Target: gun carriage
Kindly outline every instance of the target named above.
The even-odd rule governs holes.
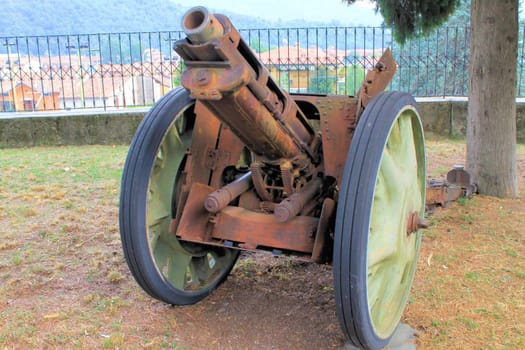
[[[187,12],[182,21],[187,38],[176,42],[174,48],[184,61],[186,68],[181,79],[182,87],[174,89],[155,104],[139,127],[130,147],[122,179],[120,205],[120,229],[126,261],[138,284],[150,295],[167,303],[180,305],[196,303],[205,297],[227,277],[242,250],[264,250],[294,255],[316,263],[332,263],[337,314],[344,333],[357,346],[373,350],[385,346],[398,324],[406,304],[414,275],[420,240],[418,229],[424,225],[425,193],[425,156],[423,132],[415,101],[410,95],[400,92],[383,92],[395,73],[396,66],[388,49],[368,75],[356,96],[290,94],[279,88],[226,16],[209,13],[204,7],[195,7]]]

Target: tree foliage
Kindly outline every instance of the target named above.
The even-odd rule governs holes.
[[[316,69],[310,76],[309,85],[309,93],[326,94],[335,94],[336,90],[337,80],[337,75],[333,70],[326,66],[320,64]]]
[[[398,70],[392,84],[393,89],[408,92],[416,96],[468,96],[468,74],[470,29],[469,31],[470,15],[470,0],[462,0],[459,6],[443,25],[427,33],[424,38],[420,37],[413,39],[408,39],[402,47],[394,46],[393,54],[398,66]]]
[[[376,10],[380,12],[384,19],[387,26],[391,26],[394,31],[394,37],[398,42],[402,44],[409,38],[427,33],[433,29],[444,23],[460,4],[460,0],[375,0],[376,4]],[[358,0],[345,0],[350,5]]]
[[[351,95],[356,94],[362,83],[366,75],[366,69],[359,65],[352,65],[339,70],[343,73],[345,77],[345,83],[343,89],[340,88],[340,91],[337,92]]]

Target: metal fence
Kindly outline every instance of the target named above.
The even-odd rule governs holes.
[[[179,85],[183,65],[172,48],[174,42],[186,36],[181,31],[161,32],[13,37],[0,37],[0,112],[58,110],[94,108],[107,110],[151,105],[169,90]],[[469,27],[442,27],[427,37],[413,40],[401,47],[393,42],[390,30],[385,28],[356,27],[328,28],[258,29],[240,30],[242,36],[259,57],[282,88],[291,92],[354,95],[364,77],[366,70],[371,68],[386,48],[390,47],[398,65],[398,71],[389,88],[408,92],[416,96],[468,96]],[[525,27],[520,29],[517,96],[525,96],[525,80],[523,76]]]

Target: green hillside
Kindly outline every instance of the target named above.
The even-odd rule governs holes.
[[[169,31],[180,29],[180,20],[187,8],[177,4],[176,1],[160,0],[149,1],[129,0],[114,1],[98,0],[2,0],[0,7],[0,37],[5,36],[49,35],[66,34],[103,33],[128,32]],[[272,21],[225,12],[234,22],[237,28],[259,28],[292,26],[317,26],[326,25],[326,23],[319,23],[299,21]]]

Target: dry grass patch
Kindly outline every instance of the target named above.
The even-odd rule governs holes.
[[[127,147],[82,146],[74,147],[2,150],[0,169],[0,313],[0,348],[16,349],[37,348],[85,348],[254,349],[267,348],[340,349],[344,342],[336,319],[330,267],[297,263],[250,255],[241,260],[226,283],[202,303],[189,307],[171,307],[152,300],[135,283],[128,270],[121,251],[118,228],[118,190]],[[519,199],[509,200],[481,197],[459,203],[446,210],[438,211],[432,218],[432,226],[425,231],[414,289],[405,318],[410,325],[420,330],[419,347],[423,349],[525,349],[525,248],[523,233],[525,206],[525,192]],[[463,163],[465,142],[431,138],[427,143],[429,176],[441,178],[455,163]],[[520,189],[525,191],[525,147],[519,146]]]

